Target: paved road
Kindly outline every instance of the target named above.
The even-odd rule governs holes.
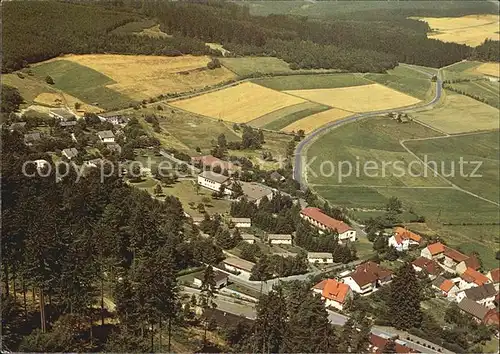
[[[303,164],[305,162],[304,150],[315,138],[331,129],[333,129],[345,124],[370,117],[387,114],[394,111],[403,112],[413,110],[417,108],[422,109],[431,107],[440,100],[442,92],[442,81],[439,73],[436,83],[436,88],[435,97],[429,102],[423,105],[418,104],[398,109],[394,109],[360,113],[345,118],[328,124],[319,128],[306,136],[297,146],[295,154],[295,159],[293,176],[295,180],[299,182],[304,189],[307,185],[307,182],[304,178]],[[417,69],[411,66],[406,66],[412,69],[420,72],[432,78],[432,74]]]

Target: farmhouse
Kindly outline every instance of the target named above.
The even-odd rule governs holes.
[[[436,261],[422,257],[419,257],[412,262],[412,265],[416,272],[420,272],[425,271],[427,275],[428,273],[429,278],[433,279],[437,277],[442,271],[441,267],[439,265]]]
[[[248,201],[255,202],[258,206],[261,200],[265,197],[270,201],[273,197],[274,191],[270,188],[261,184],[256,183],[252,182],[240,182],[243,192],[246,197]]]
[[[460,292],[457,295],[457,302],[460,302],[462,299],[467,298],[472,300],[488,308],[494,308],[495,306],[494,302],[496,294],[496,290],[493,285],[493,284],[489,283],[481,286],[470,288]]]
[[[421,236],[406,229],[401,227],[396,227],[392,236],[388,240],[389,246],[396,248],[397,251],[405,251],[409,249],[410,245],[418,245],[423,241]]]
[[[436,290],[440,291],[441,295],[450,299],[454,299],[455,298],[458,291],[460,290],[456,284],[452,281],[441,276],[438,276],[432,283],[432,288],[436,289]]]
[[[216,288],[221,288],[227,285],[229,277],[227,274],[220,271],[214,270],[214,276],[215,284]],[[202,286],[203,280],[203,274],[198,274],[200,275],[195,276],[193,280],[193,284],[198,287]]]
[[[314,263],[329,264],[333,263],[333,256],[331,253],[323,252],[308,252],[307,255],[307,259],[309,263]]]
[[[352,290],[363,295],[371,292],[388,283],[392,280],[392,272],[384,268],[373,262],[369,261],[357,266],[355,271],[343,278],[343,282],[349,285]]]
[[[29,146],[34,145],[32,144],[41,140],[41,136],[40,132],[32,132],[34,133],[30,133],[24,134],[24,141],[25,145]]]
[[[338,232],[339,236],[339,243],[352,242],[356,240],[356,231],[347,224],[342,221],[337,220],[325,214],[318,208],[310,207],[306,207],[300,212],[301,217],[313,225],[321,230],[327,230],[334,231]]]
[[[471,268],[477,271],[481,268],[481,265],[479,261],[475,255],[470,256],[456,265],[456,269],[455,267],[457,274],[461,274],[465,272],[467,268]]]
[[[486,317],[489,311],[489,310],[486,306],[481,305],[474,301],[468,298],[464,298],[458,303],[458,307],[464,312],[473,316],[478,323],[482,322]]]
[[[459,263],[464,261],[468,259],[469,257],[460,252],[453,249],[445,246],[444,257],[444,261],[443,259],[442,265],[447,271],[452,272],[456,272],[456,268]]]
[[[467,268],[465,272],[460,275],[460,281],[459,288],[464,289],[483,285],[490,282],[490,281],[486,276],[475,270],[471,268]]]
[[[274,244],[284,244],[291,245],[292,243],[292,235],[290,234],[269,234],[268,236],[268,240],[269,244],[273,245]]]
[[[197,183],[202,186],[211,190],[218,192],[223,184],[226,188],[230,184],[230,178],[226,176],[209,171],[204,171],[198,175]],[[223,192],[227,195],[231,195],[231,190],[227,188]]]
[[[250,244],[254,244],[256,240],[256,237],[254,235],[246,233],[240,234],[243,241]]]
[[[325,279],[317,284],[312,288],[313,292],[321,294],[321,298],[325,301],[325,307],[333,307],[340,310],[343,310],[344,306],[349,300],[353,298],[353,293],[349,286],[334,279]]]
[[[199,156],[191,157],[192,164],[205,167],[209,167],[213,171],[217,166],[222,171],[226,170],[229,171],[234,171],[238,169],[238,167],[232,163],[227,161],[222,160],[211,155],[207,155],[203,156]]]
[[[252,269],[255,265],[254,263],[245,260],[240,258],[233,257],[229,257],[222,261],[224,266],[228,271],[246,276],[246,277],[250,277]]]
[[[74,113],[66,109],[52,109],[49,111],[49,115],[52,119],[53,118],[63,121],[71,120],[76,118]]]
[[[439,242],[427,246],[427,247],[421,250],[421,257],[422,257],[435,260],[440,259],[444,257],[445,246]]]
[[[104,131],[99,131],[97,134],[101,142],[106,143],[114,143],[115,141],[114,135],[112,131],[111,130],[108,130]]]
[[[251,218],[237,218],[233,217],[232,219],[231,217],[231,223],[235,225],[235,227],[240,228],[250,228],[251,226]]]
[[[498,291],[499,290],[500,280],[500,268],[496,268],[488,272],[486,275],[491,281],[494,285],[496,290]]]
[[[69,160],[70,160],[78,155],[78,150],[75,148],[67,148],[62,150],[62,155],[68,159]]]

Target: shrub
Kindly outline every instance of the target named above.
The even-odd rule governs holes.
[[[51,85],[55,84],[54,83],[54,81],[52,77],[48,75],[47,75],[45,79],[46,83],[47,83]]]

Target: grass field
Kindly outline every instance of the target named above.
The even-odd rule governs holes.
[[[21,95],[27,103],[32,103],[36,97],[43,93],[57,93],[57,91],[44,82],[41,82],[31,77],[26,74],[24,79],[19,78],[16,74],[2,74],[2,84],[8,85],[14,87],[18,89]]]
[[[412,122],[403,124],[388,118],[373,118],[340,126],[323,135],[313,142],[307,150],[307,157],[309,161],[315,158],[310,165],[313,172],[307,174],[308,182],[313,185],[329,185],[342,184],[347,185],[372,186],[411,187],[448,186],[438,177],[414,177],[406,173],[399,177],[398,167],[391,165],[385,167],[385,176],[382,175],[382,162],[401,161],[405,167],[405,171],[423,172],[423,167],[418,163],[411,163],[416,159],[399,143],[399,139],[421,138],[439,135],[438,133],[417,123]],[[363,166],[366,161],[375,161],[381,166],[377,176],[370,171],[363,173]],[[347,162],[352,165],[353,172],[350,176],[340,179],[338,164],[342,162],[346,163],[342,170],[345,175],[348,171]],[[358,162],[360,166],[360,174],[354,173]],[[334,168],[333,175],[329,176],[332,164]],[[317,173],[316,178],[312,173]],[[324,173],[321,173],[322,165]]]
[[[418,99],[378,84],[328,89],[300,90],[283,91],[289,94],[309,100],[334,107],[344,110],[354,112],[358,112],[375,111],[412,105],[420,102]]]
[[[428,111],[415,113],[414,117],[419,120],[436,128],[448,133],[457,133],[496,129],[499,129],[499,110],[486,104],[473,99],[466,96],[447,91],[446,90],[444,99],[437,108]]]
[[[432,30],[428,35],[429,38],[437,39],[446,42],[452,42],[474,46],[480,45],[486,39],[500,40],[500,36],[498,32],[499,24],[499,15],[469,15],[461,17],[443,17],[439,18],[425,17],[419,19],[428,23]]]
[[[51,76],[54,81],[54,87],[67,93],[87,103],[91,104],[98,103],[99,107],[107,109],[128,105],[133,100],[126,96],[106,86],[115,84],[115,81],[101,73],[88,67],[84,66],[68,60],[53,60],[36,65],[31,68],[36,77],[40,80],[44,80],[47,75]]]
[[[437,161],[439,166],[442,162],[446,168],[447,173],[451,173],[453,165],[456,173],[455,176],[448,179],[460,187],[496,202],[500,202],[500,180],[498,172],[500,167],[499,160],[500,147],[499,131],[463,136],[455,136],[439,139],[416,141],[409,141],[404,144],[423,159],[426,155],[429,161]],[[480,161],[482,164],[476,174],[482,177],[463,177],[459,171],[458,163],[461,157],[465,161]],[[463,175],[470,175],[475,168],[475,164],[468,164],[463,167]]]
[[[245,123],[276,110],[289,106],[305,102],[303,99],[282,93],[248,82],[234,86],[183,100],[172,102],[170,105],[198,114],[231,122]]]
[[[476,68],[476,71],[480,73],[496,77],[500,77],[500,63],[484,63],[482,64]]]
[[[306,134],[326,124],[346,117],[353,113],[345,111],[335,108],[334,108],[314,114],[295,121],[288,125],[281,130],[288,132],[296,132],[303,129]]]
[[[472,61],[462,61],[445,68],[442,70],[443,80],[449,80],[474,79],[478,79],[483,74],[477,72],[477,68],[482,64],[480,62]]]
[[[401,92],[422,100],[426,100],[433,97],[434,86],[429,76],[417,71],[420,70],[432,73],[427,70],[428,68],[415,68],[418,70],[414,70],[408,67],[400,65],[394,69],[390,70],[385,74],[368,74],[364,76],[366,78]]]
[[[354,74],[347,74],[337,73],[339,74],[293,75],[256,79],[252,81],[258,84],[278,91],[293,90],[318,89],[345,87],[372,84],[369,80],[364,79],[362,76]]]
[[[477,80],[473,81],[448,84],[452,88],[471,95],[478,96],[485,99],[487,104],[496,108],[500,108],[500,83],[498,82],[486,80]]]
[[[161,94],[183,92],[199,89],[233,79],[234,75],[229,70],[222,68],[209,70],[205,67],[210,60],[209,56],[193,56],[189,55],[174,57],[159,56],[98,54],[99,55],[75,55],[63,57],[64,59],[88,67],[109,77],[115,82],[108,87],[134,99],[140,100],[158,96]]]
[[[256,119],[250,122],[250,126],[259,127],[272,130],[279,130],[292,123],[307,116],[329,109],[329,107],[312,102],[307,102],[309,101],[295,105],[286,107],[272,112]]]

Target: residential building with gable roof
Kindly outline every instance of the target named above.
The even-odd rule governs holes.
[[[490,279],[494,286],[497,291],[499,291],[500,279],[500,268],[495,268],[497,269],[490,270],[486,275],[488,279]]]
[[[460,291],[460,289],[452,280],[444,278],[443,276],[438,276],[432,283],[432,287],[440,292],[442,296],[446,297],[450,300],[454,300],[456,298],[456,294]]]
[[[354,272],[351,273],[342,279],[342,281],[350,286],[353,291],[363,295],[370,293],[382,286],[392,281],[392,272],[371,261],[369,261],[357,266]]]
[[[468,298],[463,298],[458,304],[459,309],[466,313],[467,313],[473,316],[478,323],[482,322],[483,321],[490,310],[486,307]]]
[[[421,257],[437,260],[443,258],[444,256],[445,247],[442,243],[438,242],[434,243],[427,246],[421,250]]]
[[[334,279],[325,279],[317,284],[312,288],[313,292],[320,294],[322,299],[323,299],[326,307],[333,307],[337,309],[342,310],[348,301],[353,298],[353,293],[348,284],[340,282]]]
[[[342,221],[333,218],[323,213],[320,208],[310,207],[303,208],[300,213],[300,216],[311,224],[316,227],[321,231],[335,231],[339,233],[338,242],[341,244],[356,241],[356,231],[349,225]]]
[[[463,298],[468,298],[488,308],[494,308],[495,306],[494,302],[497,292],[493,284],[488,283],[481,286],[473,287],[460,292],[457,295],[457,301],[460,302]]]
[[[309,263],[329,264],[333,263],[333,256],[331,253],[325,252],[308,252],[307,255],[307,259]]]
[[[393,247],[399,252],[408,250],[412,244],[418,246],[423,241],[421,236],[406,229],[402,227],[396,227],[392,236],[388,240],[389,246]]]
[[[459,286],[461,289],[465,289],[478,286],[481,286],[487,283],[492,282],[486,276],[479,272],[471,268],[467,268],[465,272],[460,275],[460,284]]]
[[[267,238],[270,245],[271,244],[283,244],[292,245],[292,235],[290,234],[268,234]]]
[[[431,280],[434,279],[443,272],[443,271],[439,264],[435,261],[434,260],[422,257],[419,257],[412,262],[412,265],[416,272],[420,272],[425,271],[428,275]]]
[[[471,255],[473,256],[470,256],[466,259],[462,261],[457,265],[455,269],[458,274],[461,274],[466,271],[467,268],[471,268],[477,271],[479,271],[481,267],[480,261],[478,259],[475,255]]]

